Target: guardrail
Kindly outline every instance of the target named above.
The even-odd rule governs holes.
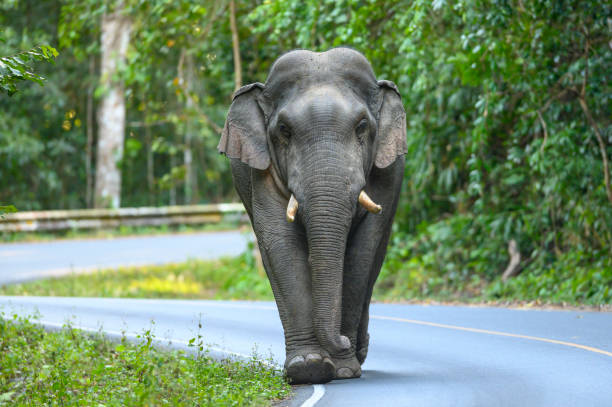
[[[224,221],[233,221],[240,222],[246,220],[244,206],[239,203],[225,203],[219,204],[180,206],[106,209],[56,210],[21,212],[7,214],[4,218],[0,218],[0,231],[12,232],[43,231],[56,231],[72,229],[83,229],[110,228],[124,226],[140,226],[185,225],[217,223]]]

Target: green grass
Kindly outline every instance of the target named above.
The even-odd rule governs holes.
[[[221,221],[223,222],[200,225],[184,225],[168,226],[168,225],[144,227],[140,226],[139,227],[123,226],[115,228],[101,229],[73,229],[51,232],[0,232],[0,242],[28,242],[49,241],[61,239],[105,239],[117,237],[135,236],[142,235],[154,235],[174,233],[191,233],[234,230],[242,225],[237,221]]]
[[[161,350],[152,345],[154,339],[149,331],[142,334],[139,343],[133,343],[123,339],[119,342],[111,341],[100,334],[87,334],[66,325],[59,331],[47,332],[31,319],[0,314],[0,406],[39,406],[46,405],[61,406],[76,405],[99,406],[182,406],[206,405],[223,406],[265,406],[290,395],[290,388],[281,374],[255,358],[245,362],[212,360],[196,346],[196,356],[181,351]]]
[[[541,304],[568,305],[588,305],[595,306],[612,304],[612,259],[606,256],[596,259],[574,252],[564,255],[547,267],[530,267],[507,282],[502,282],[499,275],[492,279],[474,272],[464,273],[440,271],[439,260],[429,254],[413,254],[397,248],[391,248],[374,289],[373,300],[378,301],[428,301],[501,304],[531,302]],[[160,266],[145,266],[103,270],[94,273],[68,276],[0,287],[0,295],[80,296],[139,298],[218,299],[272,300],[273,296],[267,277],[249,251],[235,258],[226,258],[216,261],[196,261]]]
[[[265,273],[255,266],[255,259],[250,255],[244,254],[235,258],[224,258],[217,261],[202,261],[194,260],[183,263],[166,265],[130,267],[102,270],[91,273],[41,280],[22,284],[10,285],[0,287],[0,295],[74,296],[91,297],[158,298],[197,299],[216,299],[273,300],[272,292]]]

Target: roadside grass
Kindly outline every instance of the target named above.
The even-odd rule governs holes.
[[[557,269],[553,267],[539,273],[530,274],[526,273],[515,277],[505,282],[498,278],[491,282],[487,282],[475,277],[456,285],[435,274],[418,274],[408,271],[400,272],[390,276],[381,276],[374,288],[373,300],[385,302],[445,302],[475,304],[485,303],[489,305],[510,305],[517,304],[567,306],[591,306],[612,310],[612,268],[602,268],[578,267],[574,269]]]
[[[4,243],[21,242],[30,242],[49,241],[61,239],[108,239],[116,237],[120,237],[150,235],[158,235],[176,233],[185,233],[183,234],[193,233],[234,230],[240,228],[242,224],[238,221],[222,221],[222,222],[199,225],[167,225],[143,227],[122,226],[114,228],[90,229],[71,229],[52,232],[0,232],[0,242]]]
[[[235,258],[224,258],[214,261],[192,260],[182,263],[163,265],[126,267],[115,269],[107,269],[85,274],[75,274],[63,277],[40,280],[19,284],[0,286],[0,295],[63,296],[97,297],[148,298],[269,300],[273,299],[272,292],[264,271],[256,266],[256,262],[250,251]]]
[[[231,361],[217,361],[207,356],[194,337],[195,356],[182,351],[161,350],[153,345],[153,337],[149,331],[142,333],[139,343],[132,343],[124,338],[119,342],[111,341],[99,333],[95,334],[84,333],[67,325],[59,331],[47,332],[34,319],[0,314],[0,406],[84,405],[107,406],[184,406],[203,405],[226,406],[267,406],[290,395],[290,387],[281,374],[255,358],[245,362]]]
[[[485,264],[477,264],[481,268],[488,270],[487,274],[477,271],[474,260],[461,262],[452,257],[447,258],[433,250],[422,252],[397,245],[391,246],[374,290],[374,299],[381,301],[437,301],[444,302],[508,304],[513,303],[534,303],[538,305],[546,305],[599,306],[612,304],[612,258],[604,253],[586,253],[578,251],[571,251],[558,256],[555,260],[545,264],[534,262],[527,264],[520,274],[504,282],[501,278],[502,272],[490,265],[488,269]]]
[[[531,268],[504,283],[499,276],[493,279],[474,273],[459,274],[442,272],[431,256],[398,254],[391,248],[374,289],[373,300],[387,302],[432,302],[483,303],[504,305],[531,303],[537,305],[608,306],[612,304],[612,258],[603,256],[597,261],[574,253],[569,253],[547,267]],[[238,300],[272,300],[273,296],[266,274],[258,264],[252,254],[252,249],[237,257],[210,261],[193,260],[182,263],[154,266],[124,267],[12,285],[0,286],[0,295],[74,296],[89,297],[156,298]]]

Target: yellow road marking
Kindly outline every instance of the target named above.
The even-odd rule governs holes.
[[[463,331],[486,334],[490,335],[510,337],[530,340],[561,345],[571,347],[577,348],[588,351],[601,354],[612,357],[612,353],[601,349],[569,342],[552,339],[503,332],[458,326],[431,322],[394,317],[372,315],[370,318],[374,319],[394,321],[441,328]]]

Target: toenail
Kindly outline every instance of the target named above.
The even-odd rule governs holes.
[[[304,358],[300,355],[298,355],[291,359],[291,360],[288,365],[289,366],[296,365],[294,364],[304,363]]]
[[[339,368],[336,373],[337,377],[340,378],[349,378],[353,377],[353,373],[351,369],[344,367],[343,368]]]
[[[312,362],[318,362],[322,361],[322,359],[321,355],[317,354],[313,354],[311,353],[306,356],[305,360],[307,363]]]

